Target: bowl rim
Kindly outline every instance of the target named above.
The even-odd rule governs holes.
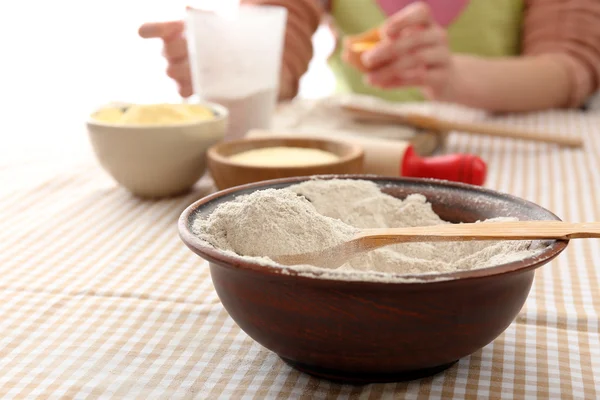
[[[204,120],[177,123],[171,124],[145,125],[141,124],[137,125],[133,125],[118,123],[113,123],[100,121],[93,118],[93,114],[108,106],[96,107],[92,112],[88,114],[86,121],[87,125],[102,127],[114,128],[130,130],[159,130],[173,128],[179,128],[197,126],[211,123],[215,123],[229,119],[229,111],[226,107],[216,103],[206,101],[202,101],[197,103],[188,103],[191,105],[195,105],[204,106],[217,113],[215,118]],[[161,104],[171,104],[176,105],[185,103],[166,102]],[[137,103],[117,103],[124,105],[140,105]]]
[[[250,170],[255,170],[272,171],[276,170],[287,171],[312,171],[316,168],[343,164],[358,159],[364,159],[364,150],[360,145],[340,140],[325,138],[300,137],[281,135],[275,135],[267,137],[240,138],[224,142],[220,142],[213,145],[207,150],[207,155],[208,159],[232,167],[242,168]],[[296,166],[268,166],[248,165],[232,161],[220,153],[221,148],[226,146],[252,142],[256,143],[272,141],[273,140],[309,140],[313,142],[330,143],[334,143],[346,147],[350,153],[336,160],[314,165]],[[256,147],[257,149],[266,147]],[[311,147],[301,147],[304,148],[313,148]]]
[[[257,8],[252,5],[244,4],[240,4],[238,10],[243,10],[243,12],[256,13],[269,13],[274,14],[285,12],[287,12],[287,8],[282,6],[270,4],[261,5],[261,7]],[[185,9],[186,13],[193,14],[200,14],[219,15],[215,10],[210,7],[203,6],[199,5],[191,5],[187,4]]]
[[[376,181],[392,181],[396,183],[425,183],[450,188],[475,190],[481,193],[514,201],[535,207],[547,213],[558,221],[562,221],[559,217],[549,210],[535,203],[510,194],[478,186],[442,180],[425,178],[391,177],[376,175],[353,174],[351,175],[318,175],[283,178],[251,183],[233,187],[219,191],[204,197],[190,204],[182,213],[178,221],[178,229],[180,238],[188,248],[205,260],[227,268],[320,281],[353,284],[360,284],[421,285],[425,283],[438,283],[458,280],[484,278],[515,272],[525,272],[540,267],[555,258],[567,248],[568,240],[554,240],[546,249],[536,256],[490,267],[444,273],[424,274],[405,274],[359,271],[350,279],[342,276],[342,272],[316,269],[308,274],[301,273],[291,268],[284,266],[278,267],[245,260],[238,256],[228,254],[216,249],[200,239],[191,232],[189,221],[191,215],[202,206],[219,198],[250,189],[258,189],[276,184],[294,184],[316,179],[348,179]],[[385,278],[386,281],[369,279],[367,277]],[[342,277],[336,279],[336,275]],[[361,276],[367,279],[360,279]]]

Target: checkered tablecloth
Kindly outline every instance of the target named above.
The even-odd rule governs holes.
[[[594,399],[600,397],[600,241],[576,239],[558,259],[538,271],[528,302],[514,323],[495,341],[438,376],[406,383],[347,386],[319,380],[295,371],[245,335],[228,316],[214,291],[206,263],[189,251],[178,238],[176,222],[183,208],[212,189],[201,182],[192,193],[172,200],[146,201],[132,197],[101,170],[90,153],[76,162],[60,157],[40,157],[6,151],[0,162],[0,395],[4,398],[260,398],[345,398],[368,399],[391,398],[565,398]],[[547,145],[451,134],[446,151],[477,152],[489,163],[488,187],[515,194],[538,203],[570,221],[600,221],[600,116],[568,112],[550,112],[528,116],[497,118],[499,124],[584,136],[586,144],[584,151],[562,149]]]

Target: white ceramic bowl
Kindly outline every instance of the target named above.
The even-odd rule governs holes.
[[[226,108],[213,103],[202,103],[215,113],[215,119],[189,123],[150,126],[117,124],[98,121],[89,116],[87,123],[88,132],[95,153],[100,164],[117,182],[135,195],[153,198],[178,195],[190,189],[206,171],[206,149],[224,138],[228,121],[228,112]]]

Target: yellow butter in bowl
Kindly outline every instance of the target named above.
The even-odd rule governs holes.
[[[187,104],[150,104],[146,105],[132,105],[124,107],[109,107],[101,109],[92,115],[93,119],[103,122],[128,125],[170,125],[195,122],[214,119],[215,115],[210,109],[201,105]]]
[[[110,108],[104,108],[98,111],[91,116],[96,120],[103,122],[111,123],[115,123],[119,122],[123,115],[123,111],[118,108],[108,107]]]
[[[339,160],[339,156],[330,152],[313,148],[307,148],[279,146],[277,147],[269,147],[250,150],[235,154],[227,158],[231,161],[245,166],[267,167],[299,167],[321,165]]]

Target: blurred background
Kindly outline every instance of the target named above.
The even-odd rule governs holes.
[[[33,0],[29,1],[0,1],[0,42],[2,51],[0,81],[0,99],[3,120],[1,132],[0,161],[8,159],[21,148],[26,148],[30,157],[38,159],[43,156],[61,153],[66,161],[84,157],[90,149],[83,123],[88,113],[96,106],[111,101],[155,102],[154,101],[179,101],[175,86],[165,75],[165,63],[161,56],[161,43],[157,40],[144,40],[138,37],[137,28],[142,22],[182,18],[187,0],[107,0],[100,2],[65,0],[48,1]],[[315,55],[308,72],[301,81],[300,97],[312,98],[329,95],[334,89],[334,81],[325,61],[333,46],[333,40],[327,28],[321,28],[314,37]],[[42,140],[38,134],[33,141],[33,135],[40,130],[45,132]],[[597,100],[595,108],[600,107]]]
[[[0,81],[0,103],[3,109],[2,142],[0,149],[0,164],[25,147],[30,157],[36,159],[58,153],[63,154],[66,161],[82,158],[90,148],[84,125],[85,118],[94,107],[110,101],[155,102],[180,100],[175,85],[165,75],[166,64],[161,55],[161,43],[157,40],[142,40],[137,34],[138,26],[143,22],[181,18],[189,1],[175,0],[107,0],[100,2],[68,0],[47,1],[35,0],[31,1],[0,1],[0,42],[2,51]],[[333,46],[333,40],[327,28],[321,28],[314,37],[315,57],[307,74],[302,80],[300,95],[311,98],[328,95],[334,88],[334,80],[326,65],[326,59]],[[45,132],[44,139],[35,134],[40,129]]]

